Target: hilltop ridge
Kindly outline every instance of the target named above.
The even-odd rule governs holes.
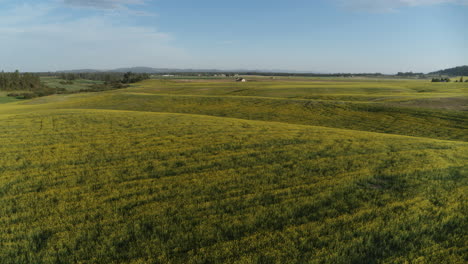
[[[431,75],[440,75],[459,76],[468,76],[468,65],[464,65],[466,66],[460,66],[446,69],[433,72],[429,73]]]

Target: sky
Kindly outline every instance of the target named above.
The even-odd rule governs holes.
[[[111,69],[123,67],[143,66],[159,68],[178,68],[234,70],[239,69],[289,71],[302,71],[326,73],[348,72],[353,73],[367,72],[394,73],[402,71],[427,72],[468,64],[468,0],[251,0],[224,1],[220,0],[40,0],[0,0],[0,70],[11,71],[49,71],[79,69]]]

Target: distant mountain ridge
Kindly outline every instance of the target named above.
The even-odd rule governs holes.
[[[452,68],[441,70],[429,73],[431,75],[440,75],[459,76],[468,76],[468,66],[466,65],[464,66],[460,66]]]
[[[78,69],[72,70],[56,71],[59,73],[86,73],[109,72],[126,73],[124,72],[143,73],[153,74],[170,73],[225,73],[229,72],[236,73],[280,73],[303,74],[324,74],[326,73],[315,71],[297,71],[293,70],[271,69],[266,70],[238,69],[223,70],[219,69],[195,69],[187,68],[189,69],[173,68],[163,68],[141,67],[126,67],[122,68],[110,69],[105,70],[89,69]],[[468,65],[465,65],[437,71],[428,73],[428,75],[437,75],[460,76],[468,76]],[[339,73],[328,73],[331,74],[341,74]]]
[[[92,69],[75,69],[77,70],[72,70],[56,71],[59,73],[88,73],[103,72],[103,71]]]
[[[209,73],[218,72],[220,73],[225,72],[253,72],[266,73],[271,72],[294,73],[318,73],[320,72],[306,71],[280,70],[277,69],[273,70],[260,70],[238,69],[231,70],[209,69],[191,69],[169,68],[163,68],[141,67],[128,67],[126,68],[120,68],[107,70],[85,69],[70,70],[56,71],[62,73],[82,73],[105,72],[115,72],[122,73],[126,72],[155,74],[158,73],[179,73],[177,72],[184,73],[206,73],[211,72]]]

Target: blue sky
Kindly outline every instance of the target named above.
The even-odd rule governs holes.
[[[153,1],[141,0],[0,0],[0,69],[11,71],[17,69],[24,71],[48,71],[89,68],[106,69],[134,66],[193,68],[288,70],[323,72],[371,72],[394,73],[401,71],[427,72],[444,68],[468,64],[468,0],[287,0],[239,0],[235,1],[203,0],[196,1],[190,0]]]

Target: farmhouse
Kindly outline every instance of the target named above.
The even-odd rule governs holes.
[[[248,81],[244,78],[236,78],[236,82],[246,82]]]

